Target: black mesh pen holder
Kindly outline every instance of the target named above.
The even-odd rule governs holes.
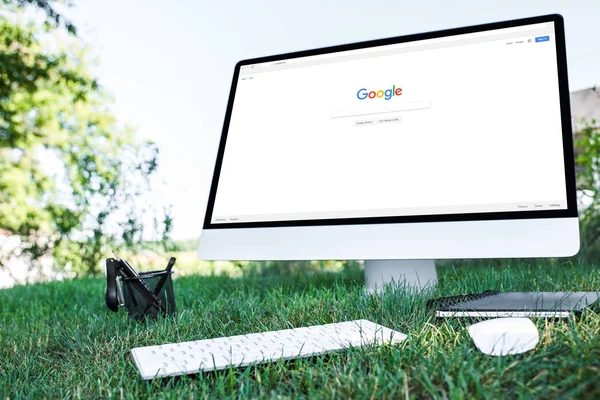
[[[129,317],[135,320],[140,320],[153,319],[160,315],[173,315],[176,310],[172,278],[172,271],[158,271],[152,272],[141,273],[136,277],[120,277],[122,297],[122,304],[126,307]]]

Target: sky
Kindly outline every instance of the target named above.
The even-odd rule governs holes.
[[[597,18],[600,13],[600,2],[596,0],[564,1],[553,0],[453,1],[408,1],[304,0],[300,2],[255,0],[251,1],[145,0],[76,0],[68,14],[79,30],[80,37],[91,46],[98,61],[94,71],[100,82],[115,99],[112,108],[118,119],[135,127],[140,138],[155,140],[160,150],[159,185],[148,200],[158,207],[171,204],[174,220],[173,239],[192,239],[200,236],[234,65],[239,60],[307,49],[554,13],[561,13],[565,19],[570,90],[588,88],[600,83],[600,25]],[[287,94],[282,87],[282,102]]]

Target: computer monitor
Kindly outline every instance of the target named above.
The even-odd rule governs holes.
[[[580,249],[563,19],[560,15],[544,16],[343,45],[240,61],[235,67],[198,253],[204,260],[365,260],[367,286],[371,289],[402,278],[423,285],[436,283],[434,259],[556,257],[575,255]]]

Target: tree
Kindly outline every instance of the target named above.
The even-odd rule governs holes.
[[[70,33],[74,35],[76,34],[76,28],[70,21],[66,20],[60,13],[56,11],[55,5],[58,3],[62,3],[68,6],[72,5],[71,1],[59,0],[2,0],[2,4],[13,11],[16,9],[22,9],[28,6],[38,9],[44,13],[46,17],[44,24],[47,29],[57,28],[62,26]]]
[[[575,161],[577,167],[577,187],[580,200],[581,238],[583,255],[592,258],[597,258],[600,254],[600,141],[600,129],[595,119],[590,121],[584,121],[583,128],[576,133],[574,146],[577,154]]]
[[[110,111],[108,96],[89,71],[88,50],[78,42],[73,25],[64,20],[52,7],[52,1],[34,0],[20,0],[13,2],[3,1],[6,10],[0,16],[0,227],[19,235],[21,242],[19,251],[35,260],[46,254],[52,254],[58,269],[69,265],[76,272],[93,273],[99,271],[100,261],[110,247],[132,246],[140,242],[148,224],[144,222],[150,209],[142,200],[150,189],[150,178],[156,172],[158,164],[158,149],[153,143],[139,141],[132,130],[119,123]],[[46,23],[20,22],[21,11],[27,3],[39,7],[47,16]],[[168,236],[172,221],[167,211],[154,216],[152,227],[163,239]],[[52,34],[62,29],[72,33],[62,44]]]

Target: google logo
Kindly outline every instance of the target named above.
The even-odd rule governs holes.
[[[390,89],[385,90],[369,91],[365,88],[360,89],[357,93],[357,98],[360,100],[364,100],[368,98],[371,99],[384,97],[386,101],[389,100],[393,97],[402,95],[402,88],[396,88],[395,85]]]

